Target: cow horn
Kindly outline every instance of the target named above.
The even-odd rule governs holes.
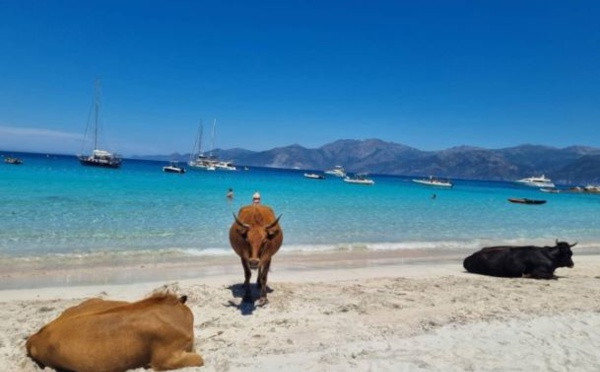
[[[574,244],[570,245],[571,248],[575,246],[576,245],[577,245],[578,242],[575,242]]]
[[[251,226],[240,221],[236,215],[234,213],[233,215],[235,220],[237,224],[245,228],[250,228]]]
[[[282,216],[282,214],[280,214],[275,221],[270,224],[265,228],[268,229],[269,229],[273,227],[278,224],[279,220]]]

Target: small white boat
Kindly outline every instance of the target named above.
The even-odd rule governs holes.
[[[376,184],[375,183],[372,179],[367,178],[366,175],[356,175],[353,177],[347,176],[342,180],[345,182],[353,184],[372,185]]]
[[[528,186],[532,187],[545,188],[553,188],[556,186],[555,185],[551,180],[547,178],[543,175],[539,176],[541,177],[534,177],[536,176],[521,179],[516,181],[515,182]]]
[[[170,173],[177,173],[182,174],[186,172],[185,168],[181,167],[178,166],[176,162],[172,162],[167,166],[165,166],[161,169],[163,169],[163,172]]]
[[[324,180],[325,178],[325,176],[320,174],[312,173],[304,173],[304,176],[305,178],[314,179]]]
[[[8,156],[4,158],[4,163],[18,165],[23,164],[23,161],[19,158]]]
[[[444,179],[439,179],[431,176],[427,179],[414,179],[412,180],[413,182],[425,185],[432,186],[441,187],[452,188],[453,186],[452,182],[448,180]]]
[[[233,164],[231,161],[219,161],[215,163],[214,164],[215,169],[221,170],[232,171],[236,171],[237,169]]]
[[[323,173],[331,175],[338,177],[342,177],[340,178],[346,177],[346,173],[344,168],[340,165],[336,165],[333,169],[327,170]]]

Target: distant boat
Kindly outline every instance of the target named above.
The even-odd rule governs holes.
[[[165,166],[162,168],[163,172],[170,173],[176,173],[183,174],[186,172],[185,168],[178,166],[177,162],[169,162],[171,163],[167,166]]]
[[[195,170],[199,170],[212,171],[216,170],[214,165],[215,159],[210,155],[205,155],[203,151],[203,125],[201,121],[200,123],[198,133],[191,156],[190,160],[188,162],[190,169]]]
[[[4,163],[16,165],[20,165],[23,164],[23,161],[19,158],[8,156],[4,158]]]
[[[512,203],[525,204],[535,204],[533,205],[545,204],[546,202],[546,200],[540,200],[524,198],[509,198],[508,201]]]
[[[560,193],[560,190],[555,188],[540,188],[541,193],[542,192],[551,193]]]
[[[214,167],[218,170],[232,171],[236,171],[237,169],[233,164],[231,161],[216,161],[218,162],[214,163]]]
[[[312,173],[304,173],[304,177],[306,178],[313,179],[324,180],[325,178],[325,176],[320,174]]]
[[[346,172],[342,165],[336,165],[333,169],[327,170],[323,173],[343,178],[346,177]]]
[[[358,174],[353,177],[347,176],[342,180],[345,182],[353,184],[370,185],[374,185],[375,183],[372,179],[366,178],[368,177],[364,174]]]
[[[427,179],[414,179],[412,180],[413,182],[425,185],[431,186],[442,187],[451,188],[453,187],[453,183],[448,180],[444,179],[439,179],[432,176],[431,176]]]
[[[211,137],[211,149],[207,155],[202,151],[203,139],[202,137],[203,133],[203,127],[201,122],[198,137],[192,153],[192,157],[188,163],[191,169],[198,170],[214,171],[216,170],[235,171],[237,170],[232,161],[223,161],[213,156],[214,144],[216,129],[216,119],[214,119],[213,125],[213,129]]]
[[[110,168],[120,168],[122,160],[118,154],[106,150],[98,149],[99,134],[99,117],[100,95],[100,83],[98,79],[95,83],[94,108],[94,119],[92,136],[93,138],[93,149],[90,155],[79,155],[79,160],[82,165],[87,166],[92,166]],[[86,129],[86,133],[82,147],[85,145],[89,127],[89,122]]]
[[[539,176],[541,177],[534,177],[536,176],[521,179],[514,181],[517,183],[532,187],[547,188],[553,188],[556,186],[555,185],[551,180],[547,178],[543,175]]]

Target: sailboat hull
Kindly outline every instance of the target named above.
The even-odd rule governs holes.
[[[80,156],[79,159],[80,163],[85,166],[90,166],[108,168],[120,168],[121,164],[121,159],[113,160],[108,160],[95,158],[92,156]]]

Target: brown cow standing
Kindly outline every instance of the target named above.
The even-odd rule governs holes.
[[[259,301],[259,305],[263,305],[267,303],[267,279],[272,256],[276,254],[283,242],[283,232],[279,224],[280,216],[276,218],[272,209],[266,205],[254,204],[240,208],[237,216],[234,215],[235,220],[231,226],[229,234],[230,243],[233,249],[240,258],[243,266],[245,278],[244,284],[245,288],[244,302],[252,302],[250,286],[251,270],[258,269],[257,283],[261,292]]]
[[[137,368],[152,368],[157,371],[204,365],[202,357],[193,351],[193,314],[185,304],[186,296],[178,298],[170,293],[159,293],[138,302],[110,301],[99,299],[91,299],[64,311],[58,318],[44,326],[39,331],[28,338],[26,345],[28,355],[41,366],[48,366],[55,369],[82,372],[120,372]]]

